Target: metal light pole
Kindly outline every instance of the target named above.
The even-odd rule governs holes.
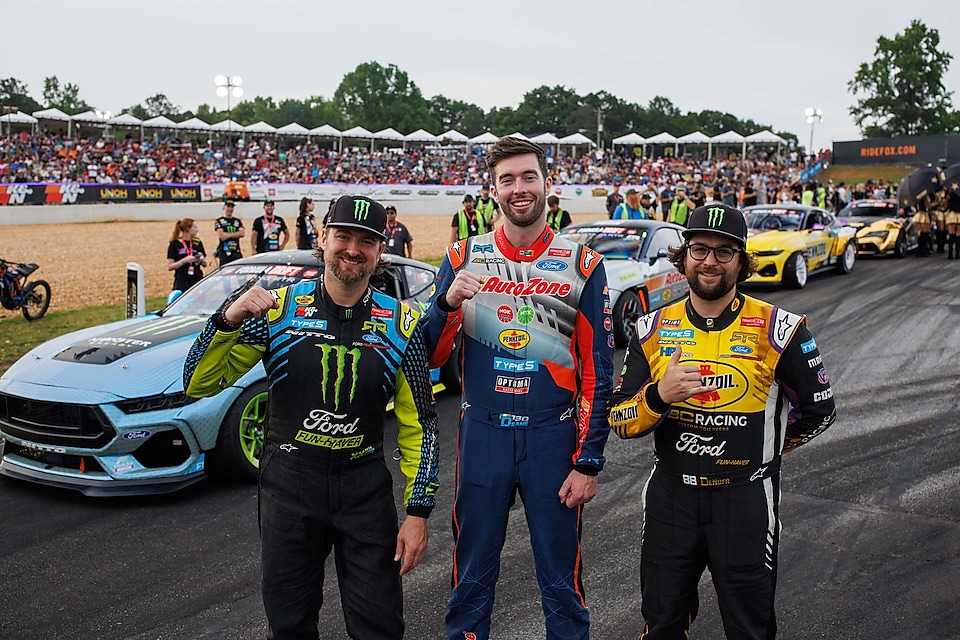
[[[11,137],[12,115],[19,113],[19,108],[15,106],[2,106],[2,114],[7,116],[7,138]],[[0,124],[0,135],[2,135],[2,124]]]
[[[814,127],[816,122],[823,120],[822,115],[823,113],[821,109],[809,107],[805,109],[806,120],[811,126],[810,141],[810,145],[808,149],[808,155],[814,155],[813,145]]]
[[[228,110],[228,136],[232,126],[232,115],[230,99],[231,95],[238,98],[243,95],[243,89],[241,88],[242,80],[241,76],[234,76],[230,77],[223,75],[219,75],[215,77],[214,81],[217,86],[216,93],[219,97],[226,97]]]

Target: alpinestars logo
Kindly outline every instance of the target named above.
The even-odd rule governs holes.
[[[724,209],[720,207],[711,207],[707,209],[708,217],[708,227],[715,228],[722,226],[724,214]]]
[[[358,199],[354,201],[354,216],[357,221],[366,220],[369,214],[370,202],[371,201]]]
[[[360,351],[357,347],[349,349],[342,345],[320,344],[316,345],[321,351],[321,362],[323,397],[324,402],[334,402],[334,409],[339,409],[342,400],[346,403],[353,402],[357,388]],[[343,393],[343,387],[349,377],[349,389],[345,397]]]

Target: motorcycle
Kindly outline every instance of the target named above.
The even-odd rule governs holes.
[[[27,282],[27,278],[40,268],[36,263],[28,263],[8,262],[0,257],[0,304],[4,308],[10,310],[20,309],[27,320],[31,321],[39,319],[46,313],[50,303],[51,288],[47,282],[39,279]]]

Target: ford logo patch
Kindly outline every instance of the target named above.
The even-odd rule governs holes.
[[[753,348],[743,345],[735,345],[730,347],[730,351],[734,353],[741,354],[749,354],[753,353]]]
[[[536,264],[536,267],[541,270],[548,271],[561,271],[567,269],[567,264],[561,261],[553,260],[542,260]]]
[[[368,343],[375,344],[380,344],[384,341],[380,337],[371,333],[363,335],[363,340]]]
[[[151,432],[147,430],[138,430],[134,431],[128,432],[122,435],[123,439],[131,440],[135,440],[144,439],[150,437]]]

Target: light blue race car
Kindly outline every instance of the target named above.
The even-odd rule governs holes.
[[[55,338],[33,349],[0,377],[0,435],[4,440],[0,474],[28,481],[78,490],[89,496],[166,493],[181,489],[203,479],[208,470],[240,478],[255,478],[262,441],[267,393],[264,367],[258,364],[235,384],[212,398],[190,399],[183,393],[183,361],[207,319],[231,293],[254,278],[268,290],[319,276],[317,261],[307,249],[256,255],[225,265],[184,293],[161,312],[86,329]],[[435,266],[392,255],[391,268],[371,281],[378,289],[412,304],[425,305],[435,280]],[[451,358],[448,366],[432,372],[434,382],[459,389],[458,358]]]

